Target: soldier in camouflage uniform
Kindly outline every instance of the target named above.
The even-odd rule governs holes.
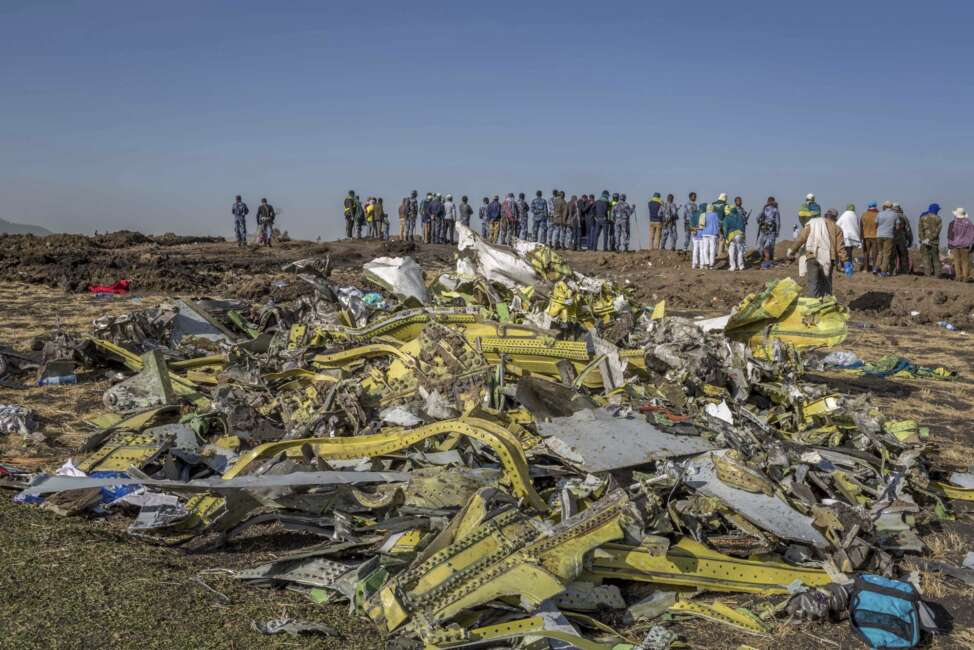
[[[666,200],[663,204],[661,210],[663,221],[661,245],[659,249],[666,250],[668,241],[671,242],[671,251],[675,251],[677,246],[678,233],[677,224],[679,217],[679,207],[675,202],[673,194],[668,194]]]
[[[693,233],[698,226],[699,220],[699,209],[697,203],[697,196],[696,192],[690,192],[688,196],[688,202],[682,205],[681,210],[685,234],[684,251],[689,250],[692,240]]]
[[[620,194],[615,204],[612,209],[612,221],[614,225],[614,241],[612,250],[628,252],[629,248],[630,230],[630,207],[626,200],[626,194]]]
[[[523,192],[519,194],[516,204],[518,224],[517,225],[517,238],[524,240],[529,239],[529,223],[530,207],[525,198],[525,194]]]
[[[418,196],[417,190],[413,190],[408,198],[405,210],[406,224],[405,235],[407,241],[413,241],[419,211]]]
[[[920,217],[918,230],[921,256],[923,262],[925,275],[935,277],[941,275],[941,270],[939,254],[939,246],[942,228],[942,221],[939,215],[940,205],[935,203],[930,205],[927,211]]]
[[[541,190],[536,191],[536,197],[531,203],[530,207],[533,217],[533,240],[542,243],[546,243],[548,235],[548,218],[549,216],[548,205],[544,198]]]
[[[487,217],[487,211],[489,204],[489,197],[484,197],[478,214],[481,225],[482,235],[484,239],[488,239],[489,225],[489,221]]]

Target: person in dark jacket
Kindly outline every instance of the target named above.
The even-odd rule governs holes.
[[[343,212],[345,220],[346,236],[347,239],[352,239],[355,222],[355,194],[353,190],[350,190],[344,200],[343,208]]]
[[[274,208],[268,202],[266,198],[262,198],[257,215],[259,242],[268,247],[272,245],[273,228],[276,215]]]
[[[469,229],[473,212],[473,208],[470,206],[468,197],[464,195],[461,199],[461,202],[458,208],[459,219],[461,224]]]
[[[533,218],[533,241],[547,244],[548,232],[548,221],[550,214],[548,208],[548,204],[543,197],[543,192],[540,190],[536,190],[536,198],[532,200],[530,208]]]
[[[246,224],[246,217],[249,213],[249,209],[243,201],[241,196],[237,195],[231,209],[235,222],[235,231],[238,247],[246,246],[247,231]]]
[[[595,203],[593,209],[593,226],[589,242],[589,250],[593,251],[598,250],[598,242],[600,234],[603,236],[603,250],[609,251],[609,238],[607,230],[608,221],[608,217],[611,207],[608,191],[603,191],[602,195]]]
[[[652,196],[648,203],[649,225],[648,234],[649,238],[648,243],[649,250],[655,250],[660,249],[665,217],[660,192],[655,192]]]
[[[486,213],[489,224],[489,233],[488,238],[491,243],[497,243],[499,233],[500,221],[502,212],[502,208],[499,199],[499,195],[494,195],[492,200],[488,205]]]

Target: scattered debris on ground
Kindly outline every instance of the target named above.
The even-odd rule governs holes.
[[[16,500],[62,515],[130,513],[129,536],[202,554],[220,552],[237,539],[283,528],[315,541],[251,566],[225,569],[237,582],[303,594],[312,604],[346,602],[353,615],[372,622],[391,647],[452,648],[487,644],[525,647],[666,648],[691,634],[694,620],[726,626],[728,633],[771,638],[784,626],[844,624],[871,643],[917,644],[923,634],[944,634],[950,628],[928,576],[974,583],[954,549],[941,557],[924,533],[974,498],[974,474],[929,455],[929,430],[921,421],[890,418],[864,390],[853,394],[805,377],[806,368],[856,373],[855,380],[907,377],[955,378],[954,371],[887,357],[870,364],[835,351],[849,336],[849,312],[834,298],[808,299],[791,279],[771,279],[722,318],[698,319],[670,314],[665,300],[643,303],[636,288],[579,272],[547,246],[521,242],[513,249],[492,246],[462,226],[455,263],[425,269],[406,254],[363,261],[353,281],[339,280],[326,254],[277,264],[274,289],[302,288],[286,300],[232,298],[174,299],[98,318],[85,336],[59,328],[38,338],[31,350],[1,349],[7,384],[55,387],[64,378],[104,377],[111,381],[80,454],[46,474],[0,465],[0,486],[17,488]],[[267,635],[342,638],[342,630],[305,613],[251,620],[252,629]],[[14,404],[0,406],[1,435],[31,435],[31,410]],[[227,599],[199,576],[206,598]]]

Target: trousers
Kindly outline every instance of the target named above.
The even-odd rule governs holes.
[[[672,242],[670,250],[675,251],[677,246],[677,240],[678,236],[677,223],[674,221],[663,223],[663,227],[661,243],[661,249],[666,249],[668,241]]]
[[[543,244],[547,244],[548,236],[548,221],[547,217],[535,217],[533,225],[533,240]]]
[[[922,244],[920,250],[924,268],[925,275],[930,276],[939,276],[941,272],[939,253],[939,245],[935,244]]]
[[[443,219],[441,223],[440,243],[452,244],[454,240],[455,228],[455,221],[452,219]]]
[[[832,271],[833,264],[829,264],[827,269],[823,268],[815,257],[809,257],[806,262],[806,293],[812,297],[819,298],[832,295],[833,290],[832,277],[833,269]]]
[[[600,234],[602,236],[606,226],[606,221],[603,219],[594,219],[592,228],[591,229],[588,244],[588,248],[593,251],[598,250]],[[606,243],[607,241],[607,235],[606,237]]]
[[[950,250],[951,257],[953,262],[955,274],[955,280],[964,281],[968,281],[971,277],[971,250],[964,248],[955,248]]]
[[[878,240],[875,238],[863,238],[863,261],[860,271],[877,271],[879,252]]]
[[[762,254],[763,258],[767,261],[773,261],[774,257],[774,249],[776,241],[776,234],[772,231],[759,231],[757,241],[758,248]]]
[[[661,222],[649,222],[649,238],[648,245],[651,250],[659,249],[661,243],[663,223]]]
[[[627,251],[629,250],[630,230],[630,220],[627,218],[620,218],[615,221],[615,240],[618,247],[617,250],[621,249]]]
[[[245,218],[235,217],[235,223],[234,225],[236,238],[238,245],[246,245],[247,231],[246,222]]]
[[[880,273],[890,273],[892,269],[893,259],[893,240],[889,238],[876,239],[878,243],[879,259],[877,266]]]
[[[683,250],[685,251],[689,250],[692,244],[692,233],[691,224],[689,220],[684,220],[683,223],[684,228],[685,240]]]
[[[712,235],[706,235],[702,237],[703,245],[703,258],[702,265],[708,268],[713,268],[715,262],[717,251],[717,237]]]
[[[354,217],[351,215],[345,215],[345,228],[346,238],[351,239],[353,235],[354,223]]]
[[[729,267],[731,271],[744,269],[744,238],[743,234],[739,234],[730,241],[728,245],[729,259]]]
[[[894,269],[897,274],[908,274],[910,271],[910,264],[908,247],[906,241],[893,239],[893,263]]]
[[[703,238],[693,238],[690,240],[692,247],[692,261],[691,268],[702,268],[704,265],[704,254]]]

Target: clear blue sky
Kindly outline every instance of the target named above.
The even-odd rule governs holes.
[[[0,197],[0,217],[75,232],[123,228],[232,235],[230,201],[240,192],[253,207],[263,195],[284,210],[281,225],[300,237],[338,237],[341,199],[348,189],[384,196],[388,209],[413,188],[471,195],[563,187],[569,194],[621,190],[638,199],[640,223],[652,191],[741,194],[752,208],[773,193],[790,216],[806,192],[815,191],[823,208],[888,198],[901,201],[912,218],[929,202],[974,208],[974,83],[974,4],[967,2],[599,2],[281,2],[48,2],[5,0],[0,4]]]

